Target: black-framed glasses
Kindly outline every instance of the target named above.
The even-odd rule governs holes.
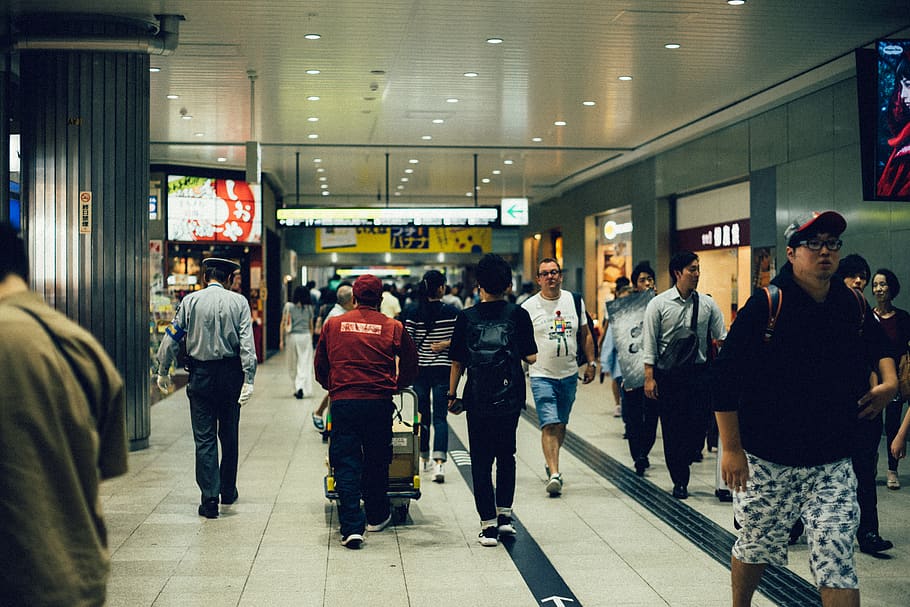
[[[562,270],[554,269],[555,270],[541,271],[538,272],[538,277],[554,277],[559,276],[562,272]]]
[[[836,238],[830,238],[825,240],[817,239],[810,239],[797,242],[797,246],[806,246],[809,250],[816,251],[820,251],[823,246],[825,247],[830,251],[839,251],[843,245],[843,241]]]

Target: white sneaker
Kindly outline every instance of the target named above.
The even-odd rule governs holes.
[[[383,530],[390,524],[392,517],[391,512],[388,517],[383,521],[377,524],[366,524],[366,531],[371,532],[379,532]]]
[[[512,523],[511,515],[499,514],[497,518],[498,532],[500,536],[508,535],[513,536],[517,533]]]
[[[362,544],[364,540],[363,536],[360,534],[350,534],[342,538],[341,543],[344,547],[351,549],[358,549]]]
[[[498,529],[496,525],[483,528],[478,537],[478,542],[483,546],[490,547],[494,547],[498,545]]]
[[[900,490],[900,483],[897,471],[888,470],[887,475],[887,488],[893,490]]]
[[[439,462],[435,464],[434,471],[433,482],[440,483],[445,483],[444,462]]]
[[[551,475],[546,485],[546,491],[552,496],[556,496],[560,495],[562,490],[563,484],[562,478],[560,473],[556,473]]]

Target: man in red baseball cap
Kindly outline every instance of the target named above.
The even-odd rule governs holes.
[[[343,315],[329,318],[324,323],[315,354],[315,372],[317,381],[329,392],[332,410],[332,430],[329,454],[338,493],[338,507],[342,546],[358,549],[364,541],[364,531],[380,532],[392,521],[388,494],[388,473],[391,457],[393,394],[412,383],[418,372],[417,346],[399,321],[388,317],[378,311],[383,283],[374,275],[364,274],[354,282],[353,291],[356,307]],[[362,496],[366,513],[359,507]]]

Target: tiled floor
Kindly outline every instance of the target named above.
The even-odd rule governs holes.
[[[242,411],[238,503],[223,507],[219,520],[197,517],[198,492],[193,473],[193,443],[184,389],[153,406],[150,448],[131,454],[129,474],[104,484],[102,490],[113,560],[108,604],[115,606],[361,606],[557,606],[559,601],[536,599],[504,546],[484,548],[476,543],[478,524],[471,493],[450,458],[444,485],[424,478],[422,499],[412,502],[408,523],[369,535],[361,551],[350,551],[340,546],[334,509],[323,497],[326,449],[309,418],[321,395],[301,401],[294,399],[281,354],[259,367],[253,399]],[[544,471],[538,429],[522,419],[518,434],[518,482],[514,512],[578,600],[565,605],[606,606],[720,606],[729,604],[729,571],[568,452],[560,462],[566,481],[563,497],[550,500],[543,488]],[[882,535],[897,544],[887,560],[857,553],[864,606],[910,605],[910,488],[888,492],[882,483],[879,493]],[[581,385],[570,429],[621,462],[629,463],[620,420],[612,417],[613,401],[606,384]],[[731,507],[713,497],[715,459],[713,454],[695,466],[687,504],[732,531]],[[646,480],[669,490],[658,439]],[[809,576],[805,544],[791,549],[790,568],[804,577]],[[467,445],[464,416],[450,417],[453,431]],[[757,596],[754,605],[772,605],[768,599]]]

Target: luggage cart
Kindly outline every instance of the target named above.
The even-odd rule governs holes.
[[[420,483],[420,475],[419,440],[420,430],[417,395],[412,389],[408,388],[392,396],[394,405],[392,432],[392,458],[389,468],[389,482],[387,494],[390,498],[393,522],[397,524],[402,523],[407,519],[410,501],[421,498]],[[327,473],[324,479],[324,492],[327,499],[334,502],[338,497],[335,483],[334,470],[328,456],[326,457]],[[326,418],[326,430],[331,441],[331,408]]]

